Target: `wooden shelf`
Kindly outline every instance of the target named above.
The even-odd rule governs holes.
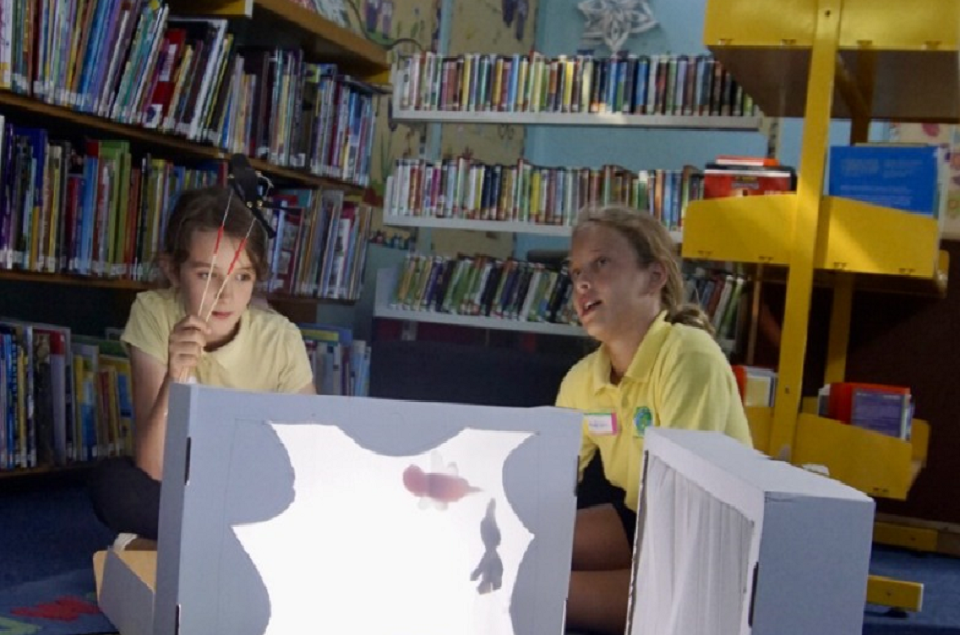
[[[719,131],[759,131],[762,117],[694,116],[639,115],[617,113],[599,114],[582,113],[490,112],[428,111],[401,110],[394,107],[393,120],[403,122],[481,124],[491,124],[537,126],[625,127],[704,130]]]
[[[15,281],[95,288],[101,288],[128,291],[141,291],[156,287],[158,285],[147,282],[121,279],[104,278],[69,274],[60,274],[13,270],[0,270],[0,281]]]
[[[875,119],[917,121],[960,122],[960,63],[960,4],[953,0],[927,0],[907,9],[900,0],[844,0],[840,27],[838,80],[839,98],[833,100],[833,117],[850,118],[852,103],[872,104],[869,114]],[[775,11],[766,10],[753,0],[708,0],[703,40],[716,58],[734,75],[767,116],[779,117],[804,117],[812,46],[814,42],[818,4],[815,0],[780,0]]]
[[[0,108],[7,107],[15,108],[33,116],[39,116],[56,120],[62,124],[71,124],[84,129],[113,135],[156,148],[167,150],[176,155],[199,159],[227,160],[230,154],[215,147],[187,140],[180,137],[114,121],[94,115],[77,112],[69,108],[46,103],[34,98],[0,89]],[[355,192],[362,191],[363,187],[343,181],[318,176],[305,171],[274,165],[259,159],[250,159],[251,166],[268,175],[315,187],[330,186]]]
[[[86,470],[93,469],[98,463],[98,461],[72,463],[61,466],[51,465],[42,465],[32,468],[21,468],[5,470],[0,470],[0,480],[14,479],[47,475],[64,474],[81,472]]]
[[[423,216],[405,216],[385,213],[383,219],[384,224],[390,226],[493,232],[564,237],[571,237],[573,227],[569,226],[548,225],[524,222],[476,220],[452,218],[442,218]],[[682,231],[670,231],[671,238],[677,243],[682,242],[683,235]]]
[[[0,270],[0,282],[8,281],[36,283],[109,289],[126,292],[137,292],[157,288],[157,283],[120,279],[116,279],[66,274],[58,274],[13,270]],[[303,304],[348,305],[356,304],[356,300],[319,298],[310,296],[300,296],[277,293],[273,293],[264,296],[270,303],[281,304],[290,304],[294,303]]]
[[[358,300],[354,299],[328,298],[321,298],[310,296],[302,296],[277,293],[270,293],[264,297],[272,304],[280,305],[293,304],[314,305],[318,304],[331,305],[352,306],[356,304]]]
[[[581,326],[541,322],[535,322],[478,316],[470,316],[430,311],[418,311],[390,308],[389,301],[395,287],[398,273],[397,268],[388,268],[377,271],[376,295],[373,314],[375,318],[452,325],[473,328],[502,330],[564,336],[587,337]]]
[[[390,70],[386,52],[382,47],[359,34],[340,26],[315,12],[300,6],[290,0],[173,0],[169,3],[176,13],[211,16],[237,19],[244,18],[250,19],[236,26],[245,36],[244,41],[248,43],[274,43],[281,40],[288,46],[299,45],[315,60],[327,62],[335,62],[345,71],[372,81],[386,82]]]

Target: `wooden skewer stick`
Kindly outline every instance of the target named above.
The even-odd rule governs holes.
[[[219,299],[229,280],[243,250],[256,222],[256,218],[253,218],[244,237],[239,244],[225,276],[216,294],[204,321],[208,323],[210,318]]]
[[[233,189],[229,188],[228,200],[224,210],[221,223],[218,232],[213,252],[208,270],[208,273],[200,303],[200,311],[202,312],[204,304],[209,288],[216,260],[219,252],[219,248],[224,232],[225,224],[229,211],[233,196]]]
[[[210,285],[215,264],[224,232],[226,220],[228,216],[233,196],[233,189],[228,187],[228,200],[226,204],[217,236],[214,249],[211,258],[200,304],[200,311],[202,314],[204,304]],[[189,379],[189,371],[182,371],[177,381],[183,383]],[[209,314],[208,317],[206,321],[209,321]]]

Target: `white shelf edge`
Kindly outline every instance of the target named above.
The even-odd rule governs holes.
[[[392,120],[400,122],[524,125],[565,126],[618,127],[745,131],[760,131],[763,117],[759,116],[736,117],[732,116],[654,115],[611,113],[545,113],[470,111],[419,111],[394,108]]]
[[[443,218],[424,216],[406,216],[391,214],[385,211],[383,217],[385,225],[408,227],[417,227],[441,229],[483,231],[489,231],[569,237],[572,232],[572,227],[568,226],[547,225],[524,222],[479,220],[452,218]]]
[[[586,335],[581,326],[495,318],[480,316],[472,316],[426,311],[418,311],[389,308],[389,302],[398,274],[397,268],[383,268],[378,271],[376,284],[373,317],[378,318],[417,322],[452,325],[465,327],[491,329],[552,335],[585,337]]]
[[[508,221],[492,221],[422,216],[406,216],[391,214],[384,210],[383,223],[388,226],[409,227],[510,233],[570,237],[573,228],[569,226],[541,225],[542,224]],[[678,244],[682,243],[682,230],[670,231],[670,235],[674,242]]]
[[[428,323],[454,325],[475,328],[480,328],[565,336],[586,336],[585,332],[578,326],[550,323],[532,322],[517,320],[493,318],[481,316],[468,316],[435,312],[394,309],[387,307],[375,306],[374,317],[380,318]]]

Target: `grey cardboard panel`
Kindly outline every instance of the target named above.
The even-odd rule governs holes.
[[[360,609],[339,633],[363,633],[386,612],[402,633],[422,622],[424,631],[444,605],[430,593],[456,587],[455,600],[505,607],[507,629],[483,630],[490,611],[480,610],[468,623],[479,632],[511,632],[527,635],[555,635],[562,631],[570,565],[581,414],[556,408],[514,409],[369,399],[250,393],[198,386],[175,386],[171,392],[161,508],[155,635],[171,635],[178,630],[183,635],[277,632],[279,623],[302,632],[318,632],[348,606],[359,588],[366,594]],[[314,614],[309,624],[281,622],[298,614],[306,602]],[[454,494],[421,484],[470,483],[470,488]],[[435,580],[424,572],[460,570],[457,579]],[[426,463],[442,450],[442,478]],[[296,588],[288,587],[288,580],[303,580]],[[388,563],[408,563],[401,571]]]
[[[161,488],[161,501],[158,536],[158,555],[156,588],[157,598],[163,598],[167,603],[154,602],[154,627],[156,633],[177,633],[178,623],[176,591],[180,574],[181,544],[185,480],[182,476],[188,463],[187,450],[187,423],[192,417],[192,407],[196,400],[191,400],[180,385],[173,385],[168,407],[168,426],[164,447],[164,476]]]
[[[753,635],[806,635],[810,633],[841,635],[861,632],[863,625],[863,611],[866,601],[866,580],[870,560],[873,525],[873,501],[857,501],[795,497],[780,497],[769,495],[765,506],[763,535],[761,540]]]

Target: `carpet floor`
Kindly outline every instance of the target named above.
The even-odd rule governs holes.
[[[98,521],[91,510],[82,479],[75,478],[16,484],[0,491],[0,515],[7,520],[0,524],[0,635],[86,635],[110,632],[110,623],[97,611],[91,563],[92,554],[111,544],[113,536]],[[925,584],[923,611],[913,614],[893,614],[884,607],[866,606],[863,635],[960,635],[960,559],[875,547],[870,573]]]

